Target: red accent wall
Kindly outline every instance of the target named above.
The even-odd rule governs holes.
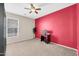
[[[77,44],[78,54],[79,56],[79,4],[77,4]]]
[[[76,41],[77,37],[76,38],[77,35],[76,30],[77,30],[76,26],[77,28],[76,24],[77,26],[76,21],[77,23],[76,14],[76,5],[76,4],[69,7],[63,9],[55,12],[47,15],[39,18],[37,19],[35,19],[35,25],[37,29],[36,36],[36,37],[40,38],[40,37],[42,30],[46,30],[50,31],[52,36],[51,37],[51,42],[53,42],[63,45],[68,46],[73,48],[77,48],[77,39]]]

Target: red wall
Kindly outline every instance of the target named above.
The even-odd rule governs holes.
[[[77,44],[78,54],[79,56],[79,4],[77,4]]]
[[[39,18],[35,20],[35,25],[37,29],[36,36],[36,37],[40,38],[40,33],[41,35],[42,30],[46,30],[50,31],[52,36],[51,37],[51,41],[56,43],[71,47],[76,48],[77,48],[77,42],[76,37],[77,39],[76,35],[77,37],[75,29],[76,30],[77,30],[76,27],[77,23],[76,25],[76,11],[75,13],[76,9],[76,5],[76,4],[69,7],[63,9],[50,14]]]

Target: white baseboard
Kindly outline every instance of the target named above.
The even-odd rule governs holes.
[[[76,51],[78,57],[79,55],[78,50],[74,48],[73,48],[63,45],[53,42],[51,42],[51,43],[61,46],[65,48],[71,49],[75,51]]]
[[[50,42],[60,46],[70,49],[75,50],[77,52],[78,52],[78,50],[74,48],[73,48],[63,45],[53,42]],[[40,38],[35,38],[38,39]],[[77,54],[78,54],[79,53],[77,53]]]
[[[76,51],[78,57],[79,55],[78,50],[74,48],[73,48],[63,45],[53,42],[51,42],[51,43],[61,46],[65,48],[71,49],[75,51]],[[40,38],[35,38],[38,39]]]
[[[24,39],[25,40],[14,41],[16,42],[5,43],[8,45],[18,43],[31,40],[34,38],[26,40]]]
[[[79,51],[77,49],[73,48],[63,45],[53,42],[51,42],[51,43],[64,47],[70,49],[77,51]]]

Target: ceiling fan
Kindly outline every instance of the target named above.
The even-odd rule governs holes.
[[[25,8],[23,9],[30,10],[29,14],[30,13],[35,12],[37,15],[38,13],[38,11],[42,9],[41,8],[37,8],[32,4],[30,4],[31,8]]]

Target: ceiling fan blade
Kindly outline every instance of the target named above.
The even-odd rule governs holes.
[[[41,10],[41,8],[36,8],[36,10]]]
[[[32,10],[29,8],[25,8],[23,9]]]
[[[31,8],[34,9],[35,9],[34,5],[32,4],[31,3]]]
[[[39,12],[35,11],[36,14],[39,14],[37,13]]]
[[[31,13],[32,13],[32,11],[28,12]]]

